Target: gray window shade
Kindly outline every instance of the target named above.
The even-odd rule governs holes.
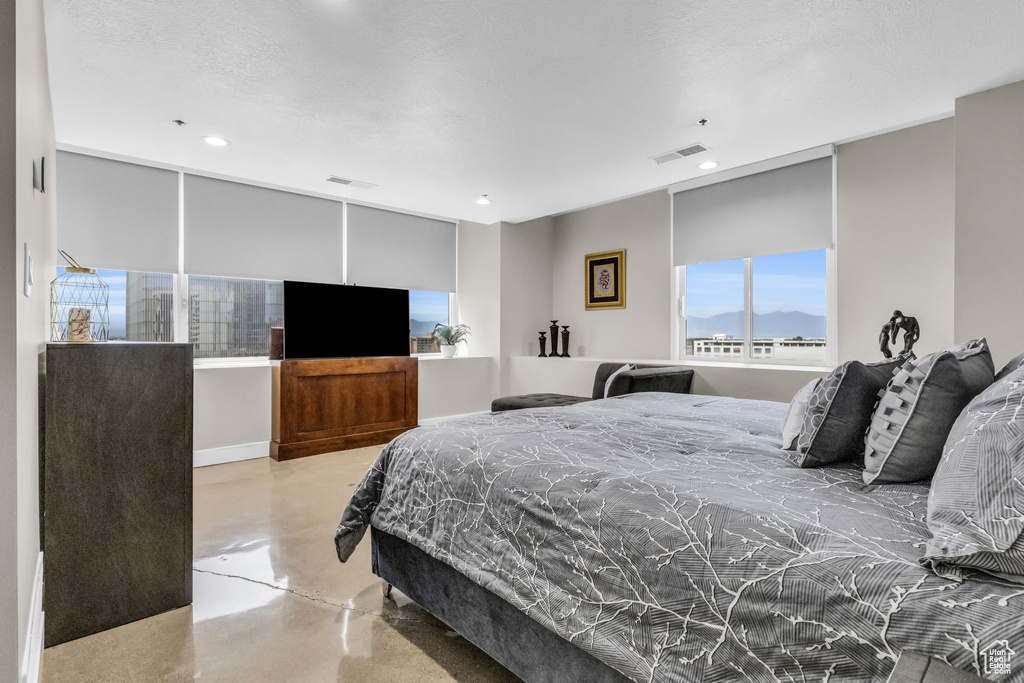
[[[357,205],[349,204],[347,218],[348,282],[352,284],[406,289],[454,292],[456,287],[456,223]]]
[[[682,265],[828,248],[833,247],[832,157],[818,159],[680,192],[673,196],[673,265]]]
[[[58,247],[66,251],[84,266],[102,268],[152,272],[175,273],[178,267],[178,172],[74,153],[61,151],[57,155],[57,172],[59,179],[57,198]]]
[[[186,174],[184,180],[184,267],[187,274],[278,280],[296,280],[331,283],[343,281],[342,202],[228,181]]]

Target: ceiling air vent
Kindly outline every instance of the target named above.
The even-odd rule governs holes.
[[[710,148],[700,143],[695,143],[651,158],[658,164],[662,164],[677,159],[708,151]]]
[[[330,176],[326,181],[346,186],[364,189],[371,189],[377,187],[377,185],[361,181],[344,178],[337,176]]]

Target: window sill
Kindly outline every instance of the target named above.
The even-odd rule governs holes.
[[[691,359],[687,358],[671,361],[675,363],[697,367],[710,367],[756,369],[816,372],[829,372],[836,366],[825,364],[810,364],[775,362],[762,362],[736,361]]]
[[[692,367],[706,367],[746,369],[754,369],[826,373],[832,370],[835,366],[822,364],[818,365],[759,362],[724,361],[713,361],[683,358],[671,360],[662,359],[612,358],[576,356],[566,359],[558,359],[563,362],[585,362],[600,363],[604,362],[672,365]],[[540,358],[536,356],[513,356],[514,359],[537,359],[540,363]]]
[[[261,358],[237,358],[239,359],[225,358],[221,359],[215,358],[210,358],[198,359],[194,361],[194,370],[219,369],[233,369],[244,368],[271,367],[272,362],[266,357]]]
[[[222,359],[210,358],[194,360],[194,370],[271,367],[275,362],[265,358]],[[469,360],[492,359],[492,356],[470,356],[462,355],[447,359],[440,354],[421,354],[410,356],[421,361],[456,360]]]

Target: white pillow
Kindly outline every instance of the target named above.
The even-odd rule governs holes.
[[[613,380],[616,376],[623,372],[636,369],[636,366],[631,364],[625,364],[610,375],[605,383],[604,392],[604,398],[608,398],[608,394]]]
[[[794,450],[796,441],[800,433],[801,429],[811,396],[821,381],[821,377],[811,381],[799,390],[792,400],[784,424],[782,432],[782,449],[787,450]]]

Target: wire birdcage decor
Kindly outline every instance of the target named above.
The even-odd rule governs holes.
[[[51,282],[50,339],[55,342],[84,343],[109,340],[109,287],[97,274],[96,269],[83,267],[62,250],[58,250],[70,265]]]

